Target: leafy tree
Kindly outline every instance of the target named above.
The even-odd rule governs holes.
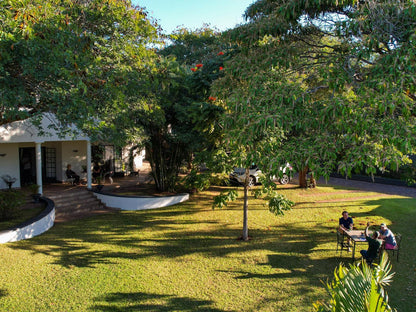
[[[154,71],[151,75],[151,94],[145,100],[147,104],[132,109],[131,114],[144,131],[146,138],[144,142],[152,169],[153,177],[159,190],[173,191],[177,187],[179,168],[186,163],[191,167],[194,158],[197,153],[212,149],[214,140],[219,134],[216,124],[223,109],[213,104],[213,99],[209,97],[211,82],[221,74],[219,68],[222,61],[218,53],[218,46],[212,43],[218,41],[217,34],[209,29],[191,31],[182,29],[173,36],[169,46],[159,51],[159,57]],[[200,53],[207,50],[209,45],[211,53]],[[201,55],[205,56],[201,59]]]
[[[116,122],[124,123],[129,121],[122,117],[131,103],[138,103],[139,94],[148,88],[148,76],[156,53],[147,47],[157,39],[156,29],[147,17],[147,13],[138,7],[133,7],[129,0],[41,0],[9,0],[0,2],[0,103],[0,124],[39,115],[43,112],[54,112],[62,122],[76,123],[80,129],[91,131],[97,128],[108,128],[113,135],[121,132],[114,130]]]
[[[225,110],[223,145],[227,153],[225,157],[236,166],[247,168],[253,163],[257,164],[268,177],[278,174],[280,166],[289,160],[299,172],[299,185],[306,187],[306,173],[310,170],[318,176],[328,177],[335,169],[347,176],[355,170],[363,170],[371,176],[378,170],[396,169],[401,164],[409,162],[408,156],[416,147],[415,83],[412,79],[414,67],[409,66],[416,52],[412,43],[415,31],[415,4],[411,1],[306,1],[258,0],[248,7],[245,14],[248,22],[226,33],[233,48],[232,58],[225,63],[224,76],[214,82],[213,93]],[[246,178],[244,208],[243,237],[247,239],[247,194],[248,168]]]
[[[254,161],[272,173],[283,162],[290,161],[300,173],[300,184],[306,187],[305,174],[310,169],[318,175],[328,177],[335,169],[347,176],[355,170],[364,170],[370,175],[379,170],[394,170],[401,164],[409,162],[408,155],[416,149],[415,97],[414,66],[410,66],[416,51],[413,43],[415,31],[415,4],[411,1],[300,1],[258,0],[246,10],[247,23],[229,32],[229,38],[238,46],[236,55],[225,65],[225,77],[216,82],[217,97],[223,101],[227,111],[226,124],[227,142],[242,155],[241,164],[247,166]]]

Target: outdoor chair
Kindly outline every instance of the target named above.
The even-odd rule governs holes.
[[[64,183],[68,183],[69,184],[74,185],[75,179],[76,178],[71,177],[67,177],[69,176],[65,173],[67,172],[65,170],[64,173],[65,178]]]
[[[385,248],[382,250],[391,251],[393,251],[392,252],[393,258],[396,251],[397,255],[396,258],[398,262],[399,260],[399,254],[401,243],[402,237],[400,233],[396,233],[398,234],[395,234],[396,241],[396,245],[394,249],[389,249]]]
[[[342,256],[342,252],[343,248],[348,248],[348,244],[346,243],[344,243],[344,234],[342,233],[337,229],[336,231],[337,233],[337,246],[336,253],[338,252],[339,246],[340,248],[340,256]]]

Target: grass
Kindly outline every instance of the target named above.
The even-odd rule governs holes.
[[[40,214],[45,207],[45,205],[41,203],[36,204],[31,202],[32,201],[28,201],[22,209],[19,209],[19,213],[18,213],[17,217],[14,218],[9,220],[3,221],[0,222],[0,231],[6,230],[16,226],[21,223],[27,220]]]
[[[412,239],[416,214],[416,199],[343,189],[329,186],[303,190],[288,186],[280,191],[298,204],[283,217],[274,217],[259,200],[250,199],[249,214],[250,242],[243,242],[236,239],[241,235],[242,213],[242,199],[230,204],[226,209],[212,211],[212,199],[222,188],[213,189],[193,196],[188,202],[167,208],[148,211],[115,213],[56,225],[46,233],[30,240],[0,245],[0,311],[259,311],[312,311],[312,302],[328,297],[321,281],[332,277],[335,268],[340,262],[351,263],[351,255],[345,252],[342,257],[335,254],[336,240],[335,228],[343,210],[348,210],[359,229],[368,221],[387,223],[393,231],[403,233],[400,263],[392,259],[393,268],[396,273],[393,284],[387,288],[391,305],[401,311],[411,311],[416,308],[415,289],[416,250]]]

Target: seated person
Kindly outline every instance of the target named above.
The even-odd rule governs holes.
[[[352,230],[353,228],[353,220],[352,218],[348,216],[348,212],[347,211],[343,211],[342,213],[342,217],[339,220],[339,228],[341,232],[343,231]]]
[[[80,183],[80,179],[79,175],[78,175],[73,171],[71,170],[71,166],[69,163],[67,166],[66,174],[67,178],[72,178],[74,179],[74,183],[78,185]]]
[[[391,231],[391,230],[387,228],[386,224],[382,223],[380,226],[380,236],[379,238],[384,240],[384,248],[387,249],[395,249],[397,244],[395,238],[394,234]]]
[[[372,236],[373,237],[369,237],[368,233],[368,229],[370,225],[369,221],[365,230],[365,236],[368,243],[368,249],[366,250],[361,250],[360,252],[361,254],[368,264],[371,264],[374,259],[377,258],[378,252],[381,246],[382,242],[379,238],[379,232],[375,231]]]
[[[348,212],[347,211],[343,211],[342,213],[342,217],[339,220],[339,230],[341,233],[348,230],[352,230],[353,228],[353,220],[352,218],[348,216]],[[348,244],[348,251],[351,251],[349,246],[351,245],[351,239],[349,238],[347,242]]]
[[[101,177],[101,169],[100,165],[96,162],[94,162],[92,177],[93,177],[94,181],[96,181],[98,177]]]

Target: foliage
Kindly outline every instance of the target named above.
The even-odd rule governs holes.
[[[355,264],[350,265],[350,268],[346,268],[342,263],[334,272],[334,279],[331,283],[326,283],[326,287],[331,297],[329,304],[320,303],[314,304],[316,311],[334,311],[345,312],[368,311],[381,312],[394,310],[388,304],[388,297],[384,288],[390,284],[394,273],[390,273],[392,268],[386,253],[384,251],[379,264],[374,264],[374,267],[370,267],[365,261],[361,261],[361,267]]]
[[[39,185],[35,184],[30,184],[28,187],[29,190],[31,194],[38,194],[39,189]]]
[[[147,98],[144,105],[130,108],[130,119],[136,120],[136,125],[143,129],[144,139],[143,143],[146,148],[146,153],[152,167],[152,173],[158,190],[174,190],[179,180],[178,176],[181,166],[186,162],[191,169],[195,156],[200,152],[212,150],[214,141],[220,132],[217,123],[219,116],[223,112],[223,108],[216,106],[209,97],[211,82],[218,77],[220,56],[215,55],[213,59],[205,58],[204,64],[198,63],[198,72],[191,71],[187,62],[190,58],[196,60],[201,51],[205,49],[206,45],[210,45],[218,40],[214,32],[207,31],[201,34],[197,31],[185,31],[184,36],[188,36],[194,41],[198,43],[193,46],[183,45],[179,39],[164,49],[159,51],[158,61],[152,74],[151,86],[152,96]],[[180,56],[186,52],[186,60]],[[211,49],[219,49],[216,45]],[[201,50],[196,49],[195,46],[199,46]],[[207,43],[200,46],[203,42]]]
[[[218,48],[220,33],[219,31],[210,27],[210,26],[206,24],[199,28],[193,30],[185,28],[178,28],[170,35],[168,37],[170,44],[161,51],[160,50],[161,55],[168,56],[174,56],[179,63],[189,66],[195,66],[196,64],[205,63],[218,53]]]
[[[267,204],[269,211],[277,216],[280,215],[284,215],[284,211],[289,211],[295,204],[295,203],[282,194],[278,194],[276,184],[270,181],[268,182],[263,180],[263,187],[257,189],[253,191],[254,197],[258,199],[263,197],[267,202]]]
[[[215,209],[217,206],[220,210],[221,209],[228,206],[228,203],[237,199],[238,195],[237,191],[234,189],[232,189],[226,192],[223,192],[219,195],[214,197],[214,201],[212,205],[212,209]]]
[[[198,191],[202,191],[207,189],[211,185],[210,180],[210,176],[211,175],[202,173],[200,174],[199,175],[198,170],[194,169],[184,178],[184,184],[187,189],[195,189]]]
[[[25,201],[23,193],[19,191],[15,190],[9,190],[5,191],[0,191],[0,221],[4,221],[12,219],[19,216],[20,212],[19,208],[23,205]]]
[[[284,215],[284,211],[286,211],[290,210],[295,203],[284,196],[285,195],[279,194],[275,195],[269,199],[269,210],[276,215]]]
[[[415,150],[416,143],[415,84],[413,80],[415,67],[409,65],[416,54],[414,43],[416,9],[413,1],[367,1],[360,3],[353,1],[296,1],[260,0],[253,3],[246,11],[248,22],[225,34],[235,45],[233,56],[225,65],[225,76],[215,82],[215,94],[224,106],[227,113],[224,119],[225,134],[224,142],[229,150],[235,151],[239,166],[245,167],[252,162],[272,172],[282,163],[289,161],[300,173],[300,184],[306,186],[305,176],[309,168],[318,176],[327,176],[335,170],[346,176],[364,168],[367,174],[372,175],[379,169],[397,170],[398,166],[409,162],[408,155]]]
[[[147,47],[156,40],[156,29],[141,8],[132,6],[129,0],[114,1],[110,0],[75,1],[69,0],[12,0],[0,2],[1,27],[0,34],[0,69],[1,109],[0,124],[39,115],[43,112],[53,112],[62,123],[75,123],[78,127],[91,135],[97,134],[95,130],[107,130],[106,140],[111,135],[122,139],[125,133],[115,130],[116,125],[131,124],[125,115],[129,105],[138,104],[138,96],[148,91],[148,79],[155,53]],[[66,127],[56,126],[60,132]]]
[[[220,173],[218,174],[212,174],[210,177],[210,184],[213,186],[226,186],[230,185],[229,175],[224,173]]]

